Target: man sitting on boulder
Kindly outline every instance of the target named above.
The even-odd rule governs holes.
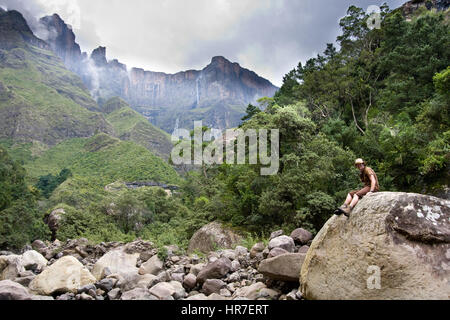
[[[355,159],[355,165],[360,171],[360,180],[364,183],[364,187],[360,190],[355,190],[348,193],[347,198],[344,204],[334,212],[338,215],[344,213],[347,217],[358,202],[362,198],[366,195],[369,195],[375,192],[379,191],[379,186],[377,177],[373,169],[367,167],[363,159]]]

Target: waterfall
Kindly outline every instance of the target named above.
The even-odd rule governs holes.
[[[202,78],[202,74],[200,71],[200,75],[196,80],[196,107],[199,107],[200,97],[200,91],[199,93],[200,89],[199,87],[200,85],[200,81]]]

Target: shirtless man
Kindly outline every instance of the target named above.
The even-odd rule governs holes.
[[[364,183],[364,187],[360,190],[355,190],[348,193],[345,203],[339,208],[335,212],[335,214],[339,215],[343,213],[348,216],[359,200],[365,196],[373,193],[379,191],[379,186],[377,177],[374,171],[369,167],[367,167],[363,159],[355,159],[355,167],[359,168],[360,174],[360,180]]]

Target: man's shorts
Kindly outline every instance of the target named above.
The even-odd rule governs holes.
[[[350,197],[354,197],[355,193],[360,199],[363,198],[369,191],[370,193],[370,186],[367,186],[360,190],[355,190],[348,193],[352,196]]]

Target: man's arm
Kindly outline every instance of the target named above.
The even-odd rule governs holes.
[[[370,175],[370,179],[371,183],[370,191],[367,193],[368,195],[374,192],[376,187],[376,180],[374,176],[375,175]]]

